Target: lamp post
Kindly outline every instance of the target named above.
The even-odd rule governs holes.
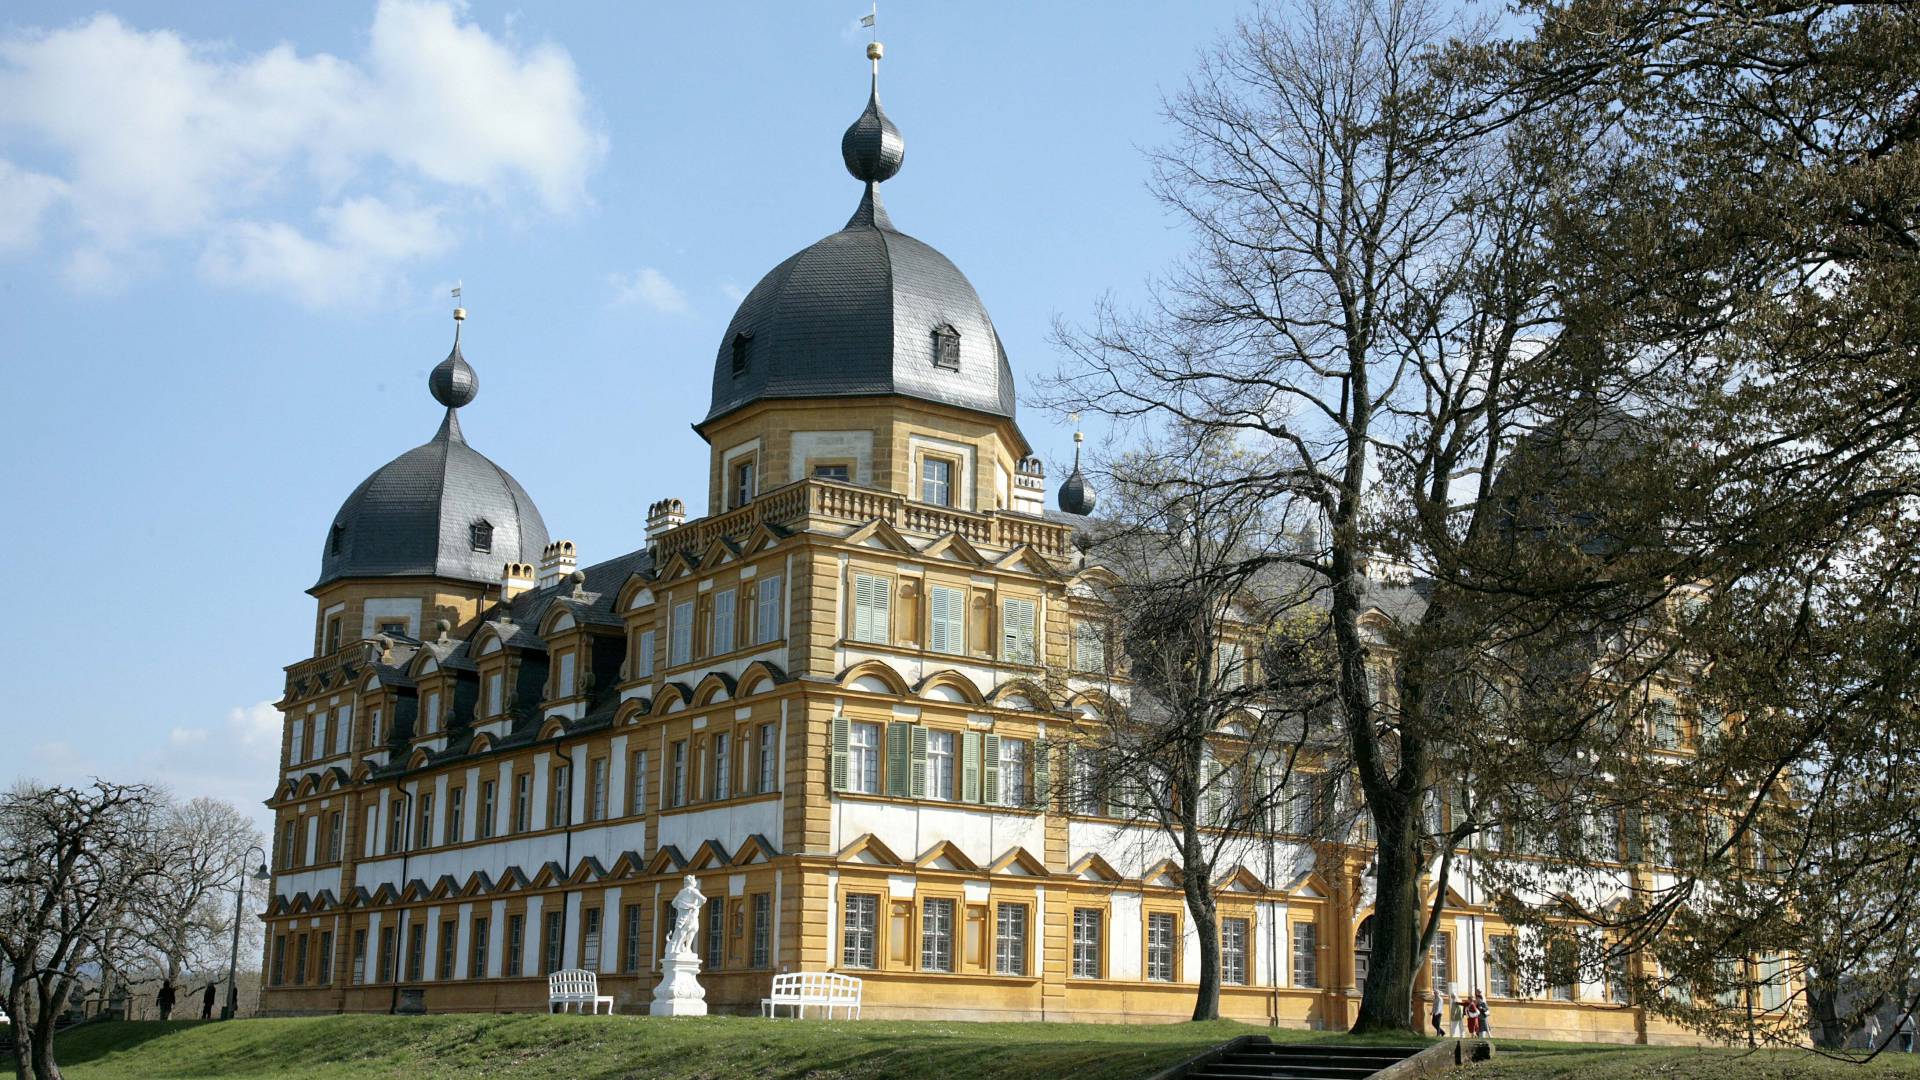
[[[241,870],[236,880],[236,901],[229,969],[227,1000],[221,1016],[222,1020],[230,1019],[237,1015],[237,957],[246,883],[249,878],[256,881],[268,881],[271,876],[266,865],[266,852],[257,845],[252,845],[243,855]],[[245,870],[246,857],[258,851],[262,860],[257,869],[250,875]]]

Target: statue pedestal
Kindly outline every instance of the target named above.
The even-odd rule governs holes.
[[[706,1016],[707,1010],[703,988],[697,980],[700,964],[699,958],[689,954],[668,955],[663,961],[665,975],[654,990],[654,999],[650,1006],[650,1014],[654,1016]]]

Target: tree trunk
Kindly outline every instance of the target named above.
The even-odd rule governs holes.
[[[1357,1018],[1350,1031],[1356,1034],[1381,1031],[1421,1033],[1414,1019],[1412,992],[1414,978],[1421,961],[1420,941],[1422,937],[1420,891],[1421,864],[1414,834],[1415,814],[1408,809],[1375,805],[1373,814],[1378,840],[1375,863],[1376,889],[1369,970]]]
[[[1183,879],[1183,890],[1194,926],[1199,953],[1200,969],[1192,1021],[1218,1020],[1221,980],[1217,906],[1214,900],[1209,866],[1202,861],[1196,864],[1202,869],[1200,873],[1186,873]]]

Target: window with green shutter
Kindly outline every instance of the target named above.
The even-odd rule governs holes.
[[[836,715],[831,720],[830,771],[830,786],[833,791],[843,791],[847,789],[848,769],[848,747],[850,732],[850,723],[844,715]]]
[[[991,734],[984,734],[981,739],[982,759],[980,771],[981,781],[978,801],[991,805],[997,805],[1000,800],[1001,737]]]
[[[1074,625],[1074,668],[1079,671],[1105,673],[1107,669],[1105,641],[1100,624],[1081,620]]]
[[[950,654],[962,654],[965,650],[965,633],[964,620],[966,601],[966,589],[936,584],[929,588],[929,650]]]
[[[928,731],[923,725],[910,725],[910,795],[914,798],[925,798],[927,794]]]
[[[885,786],[886,794],[895,797],[907,797],[911,792],[911,730],[917,725],[896,721],[888,724],[886,738],[886,765]]]
[[[982,802],[983,735],[979,732],[968,731],[962,735],[962,764],[961,795],[962,801],[973,803]]]
[[[1002,600],[1002,659],[1010,663],[1031,664],[1036,663],[1036,606],[1033,600],[1008,597]]]
[[[854,574],[854,611],[853,638],[858,641],[884,644],[890,641],[890,584],[887,578],[866,574]]]

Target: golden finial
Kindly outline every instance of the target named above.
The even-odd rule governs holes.
[[[466,317],[466,312],[463,306],[458,306],[462,295],[462,287],[457,284],[451,291],[452,298],[456,301],[456,306],[454,309],[453,316],[456,322],[463,321]]]

